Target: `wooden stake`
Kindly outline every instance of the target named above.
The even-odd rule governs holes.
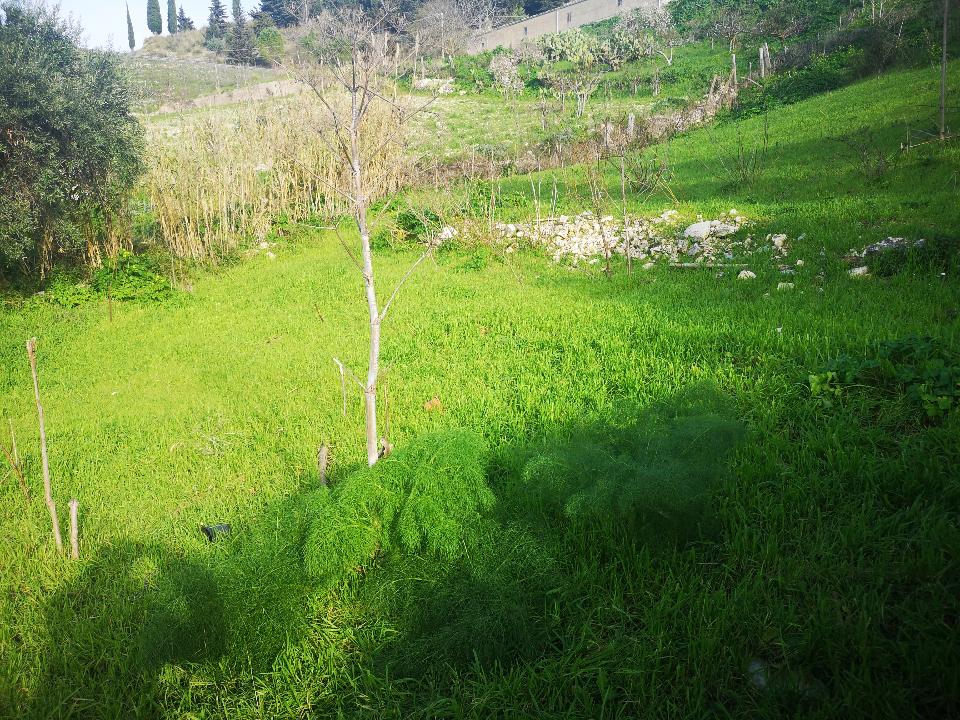
[[[38,414],[45,499],[46,504],[50,513],[53,533],[57,550],[63,552],[63,543],[58,521],[56,507],[52,495],[50,472],[46,438],[44,414],[40,397],[36,357],[37,338],[31,338],[26,344],[28,357],[30,362]]]
[[[15,435],[12,423],[12,419],[8,419],[9,428],[11,437],[11,444],[12,448],[9,454],[4,447],[4,453],[15,474],[17,477],[26,502],[29,504],[30,500],[29,490],[25,480],[18,452]]]
[[[76,498],[70,500],[69,504],[70,516],[70,529],[71,551],[71,557],[75,560],[79,559],[78,521],[78,512],[79,502]]]
[[[317,457],[319,476],[321,484],[325,486],[329,484],[327,476],[330,458],[330,453],[329,448],[326,444],[322,444],[319,449]]]

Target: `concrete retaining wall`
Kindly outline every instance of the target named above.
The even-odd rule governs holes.
[[[652,10],[665,7],[671,0],[579,0],[556,9],[509,24],[495,28],[480,36],[472,43],[471,52],[480,52],[493,49],[501,46],[511,48],[525,41],[531,41],[548,34],[572,29],[603,20],[640,8]]]

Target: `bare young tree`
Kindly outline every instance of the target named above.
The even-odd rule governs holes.
[[[419,39],[421,51],[427,55],[443,57],[451,56],[466,49],[474,38],[501,22],[506,13],[504,3],[499,0],[425,0],[415,11],[407,32],[413,32]]]
[[[939,111],[939,138],[941,141],[945,140],[947,135],[946,114],[948,51],[949,38],[950,8],[951,0],[943,0],[942,41]]]
[[[388,22],[397,22],[391,7],[385,6],[374,12],[346,10],[326,16],[316,27],[317,40],[309,58],[301,58],[293,69],[296,77],[309,87],[324,109],[329,121],[329,127],[315,129],[319,138],[344,165],[344,181],[341,187],[329,187],[347,202],[360,237],[360,258],[346,240],[338,235],[345,250],[362,275],[369,318],[369,356],[365,382],[349,373],[362,389],[364,395],[367,459],[371,467],[380,458],[380,445],[377,427],[377,386],[380,369],[381,328],[398,293],[416,269],[437,246],[438,238],[430,237],[423,252],[408,270],[384,302],[378,297],[368,217],[375,187],[382,187],[382,174],[393,170],[377,160],[392,146],[405,146],[407,124],[411,118],[427,109],[436,99],[436,95],[413,102],[398,99],[393,74],[397,66],[398,47],[385,31]]]

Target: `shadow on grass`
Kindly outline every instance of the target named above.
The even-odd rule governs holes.
[[[108,716],[152,713],[189,689],[163,678],[170,666],[219,668],[222,675],[266,672],[287,644],[307,630],[313,618],[312,603],[336,596],[359,610],[360,618],[389,628],[355,660],[382,677],[433,678],[442,686],[453,671],[508,666],[576,646],[581,622],[630,596],[630,588],[653,558],[712,534],[715,490],[742,432],[726,401],[710,388],[698,387],[657,406],[633,412],[625,407],[616,422],[570,428],[562,435],[500,448],[482,469],[495,498],[493,508],[470,521],[469,533],[457,529],[461,550],[440,560],[425,548],[380,547],[364,568],[326,591],[304,574],[304,546],[332,506],[328,490],[311,490],[277,505],[232,539],[191,555],[167,546],[127,543],[106,549],[88,563],[81,577],[50,601],[47,610],[49,640],[45,676],[35,698],[35,712]],[[432,502],[426,485],[409,487],[402,505]],[[622,588],[623,598],[605,597],[611,586]],[[459,451],[448,443],[443,452],[455,457]]]

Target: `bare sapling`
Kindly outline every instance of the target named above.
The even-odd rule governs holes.
[[[69,501],[70,526],[71,558],[75,560],[79,559],[78,513],[79,501],[74,498]]]
[[[32,337],[26,344],[28,356],[31,368],[35,397],[38,414],[45,501],[51,517],[53,533],[57,550],[63,552],[63,543],[57,515],[56,506],[53,500],[50,473],[45,426],[44,412],[42,407],[39,386],[36,355],[37,339]]]
[[[951,0],[943,0],[943,26],[940,89],[939,106],[939,139],[942,141],[946,140],[947,135],[946,118],[947,79],[948,57],[949,25],[949,13]]]
[[[319,38],[308,58],[301,58],[292,69],[296,77],[310,88],[325,111],[329,126],[314,128],[316,135],[340,161],[344,169],[344,182],[327,187],[347,201],[360,238],[360,258],[338,233],[338,238],[363,279],[369,320],[369,348],[366,380],[360,383],[364,398],[367,457],[370,467],[377,463],[381,453],[377,424],[377,385],[380,369],[381,328],[398,293],[416,269],[436,247],[437,238],[431,238],[419,258],[411,266],[384,303],[378,297],[368,215],[379,173],[390,172],[389,166],[375,161],[391,146],[406,146],[406,127],[410,119],[423,112],[437,99],[438,95],[406,101],[397,98],[394,73],[399,50],[390,47],[391,38],[383,34],[388,27],[397,25],[397,17],[387,5],[374,13],[358,9],[333,13],[317,27]]]
[[[2,448],[6,459],[13,473],[17,478],[26,502],[28,505],[30,501],[29,489],[26,482],[18,452],[12,420],[8,419],[11,441],[11,449]]]
[[[621,200],[622,217],[624,230],[628,227],[626,166],[625,152],[620,158],[620,178]],[[628,274],[632,274],[633,267],[632,260],[632,244],[629,239],[625,236],[625,249],[627,268]]]

